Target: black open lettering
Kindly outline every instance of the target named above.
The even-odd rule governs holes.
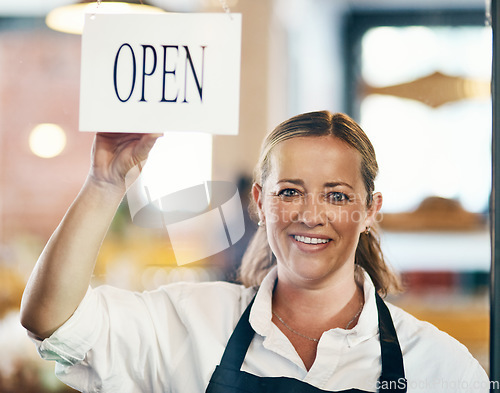
[[[131,97],[134,90],[136,77],[136,63],[134,51],[130,45],[124,42],[120,47],[116,55],[114,65],[114,84],[115,92],[118,98],[122,102],[127,102]],[[123,47],[129,47],[132,57],[133,71],[132,76],[132,80],[130,92],[126,99],[121,98],[118,90],[117,79],[118,60],[119,60],[120,53]]]
[[[157,63],[157,56],[156,51],[154,47],[150,45],[142,45],[143,49],[143,57],[142,78],[142,93],[140,101],[146,101],[145,96],[145,82],[146,76],[150,76],[155,72]],[[147,49],[150,49],[153,54],[153,65],[151,70],[148,74],[146,70]]]
[[[187,102],[187,75],[188,61],[190,66],[196,85],[201,101],[203,101],[203,91],[204,69],[204,58],[205,50],[206,46],[201,46],[202,50],[201,74],[201,85],[195,71],[195,70],[191,55],[190,54],[188,46],[183,46],[186,52],[185,72],[184,89],[184,98],[183,102]]]
[[[177,102],[178,94],[178,88],[174,99],[167,99],[165,98],[167,83],[166,85],[167,74],[171,74],[173,79],[175,80],[176,69],[175,65],[172,70],[167,70],[167,50],[168,48],[172,48],[176,50],[178,55],[178,46],[167,45],[163,45],[163,74],[162,97],[161,102]]]
[[[156,48],[152,45],[142,44],[142,84],[139,102],[147,102],[147,97],[151,97],[151,89],[158,93],[159,87],[159,78],[162,78],[161,102],[173,103],[178,102],[188,103],[188,95],[196,95],[194,87],[203,103],[205,46],[201,46],[201,57],[194,56],[197,61],[196,67],[189,46],[182,45],[185,53],[184,75],[180,74],[182,81],[178,80],[177,65],[183,60],[178,45],[163,45],[163,67],[160,75],[154,77],[158,63],[158,54]],[[121,102],[128,102],[133,95],[137,77],[137,66],[134,50],[130,44],[124,43],[119,48],[115,57],[113,74],[115,94]],[[130,53],[130,59],[122,51],[125,47]],[[191,81],[188,86],[189,73],[194,80],[195,87]],[[184,89],[183,100],[180,102],[181,91],[182,87]],[[129,77],[132,78],[128,85]],[[125,71],[120,67],[125,67]],[[190,93],[187,92],[189,86]]]

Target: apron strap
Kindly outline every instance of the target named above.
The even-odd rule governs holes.
[[[382,368],[382,372],[379,381],[381,387],[387,387],[383,391],[388,393],[393,392],[407,392],[407,382],[405,376],[402,352],[399,343],[393,321],[387,306],[381,297],[376,292],[376,300],[378,312],[379,332],[381,350]]]
[[[256,297],[254,296],[242,315],[239,320],[226,346],[226,349],[220,362],[220,365],[232,369],[239,371],[241,368],[249,346],[255,334],[255,332],[249,322],[250,311]]]

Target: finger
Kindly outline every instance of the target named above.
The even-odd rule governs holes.
[[[141,160],[142,160],[146,159],[154,145],[156,141],[159,137],[163,136],[163,134],[147,134],[143,135],[140,142],[137,146],[136,151],[137,157]]]

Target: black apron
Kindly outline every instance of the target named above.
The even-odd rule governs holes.
[[[206,393],[235,393],[239,392],[256,393],[327,393],[329,392],[315,387],[297,379],[286,377],[260,377],[240,370],[244,360],[246,353],[255,333],[249,322],[249,313],[254,300],[252,300],[243,314],[229,340],[220,363],[216,368],[207,387]],[[378,312],[379,331],[381,351],[382,371],[379,381],[379,392],[387,393],[406,392],[406,382],[401,349],[397,337],[395,329],[389,310],[380,296],[376,293],[376,301]],[[349,389],[331,393],[346,393],[367,392],[357,389]],[[362,370],[358,376],[362,376]]]

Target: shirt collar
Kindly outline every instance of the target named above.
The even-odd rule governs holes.
[[[375,287],[368,273],[364,270],[364,280],[363,284],[364,298],[365,302],[357,323],[355,327],[349,330],[339,328],[331,330],[325,334],[329,334],[334,331],[338,334],[343,332],[347,337],[349,346],[353,346],[378,334],[378,314],[375,296]],[[249,320],[252,327],[257,334],[265,337],[270,335],[272,331],[272,295],[277,276],[277,269],[275,265],[265,277],[258,290],[250,313]]]
[[[371,278],[368,273],[364,270],[364,280],[363,284],[364,298],[364,305],[356,326],[349,330],[346,330],[347,334],[347,338],[349,346],[353,346],[378,334],[378,313],[375,295],[375,287]]]
[[[270,334],[272,326],[272,295],[277,276],[277,268],[275,265],[268,273],[263,280],[257,292],[249,317],[249,322],[256,333],[262,336],[267,336]]]

